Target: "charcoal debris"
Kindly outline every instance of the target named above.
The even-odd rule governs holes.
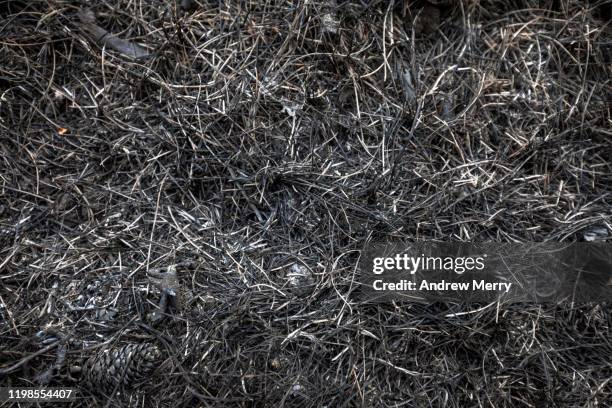
[[[306,295],[314,290],[315,284],[316,282],[313,273],[305,266],[299,263],[293,263],[286,271],[286,277],[288,285],[288,289],[294,293],[300,296]]]
[[[338,32],[339,26],[339,22],[335,14],[336,13],[328,12],[324,14],[323,13],[321,24],[322,22],[322,28],[324,32],[335,34]]]
[[[96,23],[95,15],[91,9],[84,9],[79,11],[78,16],[80,20],[81,27],[89,34],[94,41],[98,42],[101,46],[105,46],[115,50],[129,57],[136,58],[142,58],[150,55],[149,51],[143,47],[133,42],[122,39],[110,33],[98,25]]]
[[[603,226],[595,226],[583,232],[583,236],[584,240],[588,242],[601,241],[605,241],[610,239],[610,233],[607,227]]]
[[[15,238],[16,234],[16,229],[13,227],[4,226],[0,226],[0,248],[1,250],[3,246],[7,246],[11,244]]]

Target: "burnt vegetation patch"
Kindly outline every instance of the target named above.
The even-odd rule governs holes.
[[[612,159],[609,1],[196,1],[47,1],[0,1],[0,386],[75,386],[83,398],[72,406],[202,406],[373,407],[396,406],[609,406],[612,399],[610,304],[551,305],[369,304],[354,300],[354,275],[361,251],[373,240],[402,239],[507,242],[609,240],[612,235]]]

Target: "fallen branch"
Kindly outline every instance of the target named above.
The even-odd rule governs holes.
[[[88,9],[82,9],[78,14],[83,29],[88,32],[95,42],[104,47],[110,48],[132,58],[142,58],[150,55],[148,50],[138,44],[119,38],[96,24],[95,20],[95,16],[92,10]]]

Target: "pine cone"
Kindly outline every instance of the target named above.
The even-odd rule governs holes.
[[[118,390],[130,388],[134,383],[144,379],[148,376],[160,360],[161,352],[156,345],[148,344],[129,344],[119,348],[111,349],[107,349],[89,358],[85,363],[83,367],[83,376],[86,383],[91,389],[108,395]]]

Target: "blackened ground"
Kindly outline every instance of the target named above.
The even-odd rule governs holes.
[[[422,305],[406,303],[373,306],[354,301],[354,276],[360,252],[370,241],[390,238],[477,241],[579,241],[587,237],[610,238],[612,169],[610,55],[609,3],[568,1],[364,2],[194,1],[186,11],[172,1],[48,1],[2,1],[0,16],[0,238],[0,385],[75,386],[83,397],[72,406],[391,406],[610,406],[612,399],[610,305]],[[88,356],[130,343],[156,343],[164,357],[151,379],[115,396],[100,396],[78,379],[78,368]],[[151,54],[136,61],[90,33],[76,15],[91,6],[97,25],[118,38],[145,46]],[[178,275],[177,297],[163,319],[152,319],[165,289],[151,282],[149,270],[165,271],[174,264]]]

